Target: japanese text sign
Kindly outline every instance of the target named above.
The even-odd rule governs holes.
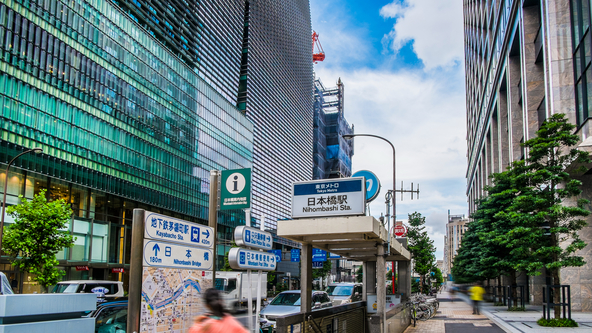
[[[228,254],[228,258],[231,268],[236,269],[251,269],[268,271],[272,271],[276,269],[276,256],[272,253],[245,249],[236,247],[237,248],[231,248]]]
[[[300,249],[292,249],[291,252],[291,262],[300,262]]]
[[[235,228],[234,239],[237,245],[267,250],[271,250],[273,243],[272,234],[258,229],[246,226],[239,226]]]
[[[357,177],[353,178],[345,178],[293,183],[292,204],[292,218],[321,217],[339,216],[350,215],[365,215],[366,189],[366,185],[363,177]]]
[[[144,237],[148,239],[169,241],[168,242],[180,243],[192,246],[204,247],[209,249],[213,248],[214,232],[212,228],[192,222],[187,221],[151,212],[146,211],[144,225]]]

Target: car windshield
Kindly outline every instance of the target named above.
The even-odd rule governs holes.
[[[353,291],[353,286],[342,286],[336,285],[338,286],[330,286],[327,288],[327,292],[329,296],[351,296]]]
[[[302,303],[301,302],[300,294],[298,293],[283,293],[279,295],[269,304],[274,305],[296,306],[298,306]]]
[[[79,285],[80,284],[69,284],[65,283],[67,284],[58,284],[54,287],[53,292],[54,293],[77,293],[77,292]]]
[[[110,307],[112,308],[107,308],[100,311],[96,318],[95,327],[97,332],[115,332],[119,330],[123,330],[125,332],[127,321],[127,308],[123,307]],[[106,326],[105,328],[101,328],[101,326]]]

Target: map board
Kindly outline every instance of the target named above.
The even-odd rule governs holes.
[[[213,287],[213,274],[211,270],[213,262],[213,229],[196,223],[182,220],[156,213],[146,211],[144,217],[144,237],[142,283],[140,318],[140,333],[166,333],[187,332],[193,324],[193,319],[206,311],[202,293],[207,289]]]

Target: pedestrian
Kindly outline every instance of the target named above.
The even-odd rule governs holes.
[[[454,302],[455,292],[456,292],[456,288],[455,286],[451,286],[449,290],[449,297],[452,303]]]
[[[206,290],[204,298],[205,298],[206,307],[210,312],[195,318],[193,326],[190,328],[189,333],[239,333],[249,333],[233,316],[232,317],[224,307],[222,298],[220,293],[217,289],[211,288]]]
[[[473,303],[473,314],[478,315],[480,315],[480,309],[479,311],[480,304],[483,300],[483,295],[485,292],[484,288],[481,287],[479,282],[478,281],[475,285],[470,288],[469,293],[470,291],[470,296]]]
[[[3,272],[0,272],[0,295],[8,295],[13,294],[13,292],[10,284],[6,276]]]

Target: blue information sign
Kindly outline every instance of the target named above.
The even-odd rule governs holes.
[[[281,262],[282,250],[280,249],[276,250],[269,250],[269,252],[275,254],[276,258],[276,262]]]
[[[327,253],[326,251],[314,248],[313,249],[312,261],[315,262],[323,262],[327,260]]]
[[[300,249],[292,249],[291,252],[291,262],[300,262]]]
[[[364,177],[366,181],[366,201],[369,202],[373,201],[378,195],[380,190],[381,186],[380,182],[376,175],[372,172],[367,170],[360,170],[353,174],[352,177]]]
[[[316,269],[321,268],[323,268],[323,263],[322,261],[318,261],[318,262],[313,261],[312,264],[312,268]]]

